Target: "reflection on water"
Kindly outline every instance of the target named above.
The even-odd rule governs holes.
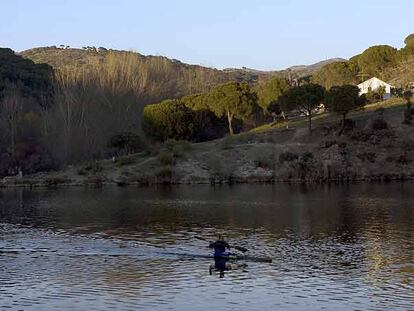
[[[250,310],[265,309],[311,310],[328,309],[344,310],[361,309],[367,310],[410,309],[414,303],[414,184],[370,185],[312,186],[293,185],[216,187],[198,186],[185,186],[169,188],[124,188],[45,190],[0,190],[0,310],[122,310],[153,309],[204,310],[208,308],[222,308]],[[219,278],[214,268],[210,276],[210,266],[216,264],[209,256],[208,243],[193,237],[198,236],[213,240],[218,232],[223,232],[229,241],[248,248],[250,255],[273,257],[273,263],[248,262],[240,261],[233,263],[236,269],[226,269],[224,278]]]

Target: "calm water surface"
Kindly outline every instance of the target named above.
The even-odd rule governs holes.
[[[222,187],[198,186],[184,186],[169,188],[122,188],[46,190],[0,190],[0,310],[278,310],[414,310],[414,184],[406,184],[330,186],[270,185]],[[248,248],[250,255],[273,257],[273,263],[246,262],[248,266],[227,272],[222,279],[218,273],[208,274],[212,259],[190,255],[209,255],[207,243],[195,238],[198,235],[212,240],[217,232],[223,232],[229,241]]]

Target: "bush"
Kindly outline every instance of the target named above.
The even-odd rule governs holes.
[[[378,119],[374,119],[371,124],[371,128],[374,130],[381,130],[388,129],[388,125],[386,121],[382,118],[376,118]]]
[[[289,162],[296,160],[300,157],[299,156],[289,151],[288,151],[281,153],[279,156],[279,161],[280,163]]]
[[[172,175],[172,170],[171,166],[163,166],[159,168],[155,171],[155,175],[157,178],[170,179],[171,179]]]
[[[331,148],[329,147],[333,146],[337,144],[337,141],[335,140],[326,140],[328,141],[324,141],[322,144],[322,148]]]
[[[398,157],[397,162],[401,164],[405,165],[409,164],[413,162],[413,160],[407,153],[403,153],[405,154],[402,154]]]
[[[252,148],[253,156],[253,160],[256,166],[259,167],[266,169],[269,169],[273,168],[274,164],[274,158],[275,156],[273,147],[267,145],[264,146],[257,147],[253,149]]]
[[[158,104],[149,105],[144,108],[143,119],[143,129],[146,134],[156,140],[163,141],[168,139],[187,140],[192,140],[195,126],[193,122],[194,118],[194,112],[178,100],[166,100]]]
[[[121,166],[129,165],[135,163],[136,163],[136,158],[132,156],[123,156],[118,159],[116,163],[116,166],[120,167]]]
[[[87,175],[88,173],[95,174],[102,171],[104,169],[99,161],[90,161],[83,166],[77,171],[78,175]]]
[[[173,155],[171,153],[165,152],[163,152],[158,155],[158,161],[159,161],[161,165],[172,165],[173,163]]]
[[[59,185],[64,184],[68,182],[70,182],[70,180],[65,177],[59,176],[50,176],[45,178],[44,182],[47,187],[55,187]]]
[[[374,111],[380,116],[378,117],[383,118],[383,116],[385,112],[385,108],[381,107],[379,108],[378,108]]]
[[[188,141],[184,140],[179,141],[171,140],[167,140],[166,144],[167,148],[167,149],[171,151],[174,157],[182,157],[185,153],[191,149],[191,145]]]
[[[306,151],[308,152],[303,153],[300,158],[301,160],[305,162],[309,162],[309,161],[313,160],[314,157],[312,152]]]
[[[235,168],[235,164],[233,163],[227,163],[223,165],[222,159],[216,156],[212,156],[212,157],[208,159],[207,164],[210,170],[211,180],[213,182],[217,182],[215,181],[221,182],[226,181],[230,183],[232,182]]]
[[[220,148],[223,149],[223,150],[232,148],[232,144],[233,146],[237,141],[237,139],[233,136],[227,136],[221,140],[220,144]]]
[[[88,177],[85,183],[91,185],[92,185],[96,187],[102,187],[104,182],[105,182],[105,178],[102,176],[97,175],[93,175]]]
[[[361,130],[357,131],[353,131],[351,135],[351,138],[354,140],[362,142],[367,142],[371,139],[372,135],[372,132],[370,131],[364,130]]]
[[[357,157],[362,161],[368,161],[372,163],[374,163],[376,158],[376,154],[373,152],[364,152],[357,154]]]
[[[108,147],[113,148],[116,150],[117,154],[127,154],[136,153],[144,149],[145,147],[144,143],[143,142],[139,136],[133,133],[129,132],[123,132],[125,133],[120,133],[112,136],[108,144]]]
[[[408,138],[403,140],[401,146],[404,151],[413,151],[414,149],[414,141],[412,139]]]
[[[403,124],[411,124],[413,119],[413,112],[410,108],[410,110],[406,109],[404,112],[404,117]]]

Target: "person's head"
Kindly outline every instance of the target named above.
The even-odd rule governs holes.
[[[224,237],[220,232],[218,235],[218,241],[224,241]]]

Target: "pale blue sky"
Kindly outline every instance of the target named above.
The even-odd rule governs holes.
[[[244,66],[259,69],[279,69],[298,64],[308,64],[332,57],[350,57],[372,45],[385,44],[401,47],[406,36],[414,31],[414,0],[348,0],[338,1],[330,0],[150,0],[0,0],[0,46],[9,47],[17,51],[34,47],[65,44],[73,47],[90,46],[102,46],[116,49],[135,50],[144,54],[163,55],[190,63],[220,68]]]

